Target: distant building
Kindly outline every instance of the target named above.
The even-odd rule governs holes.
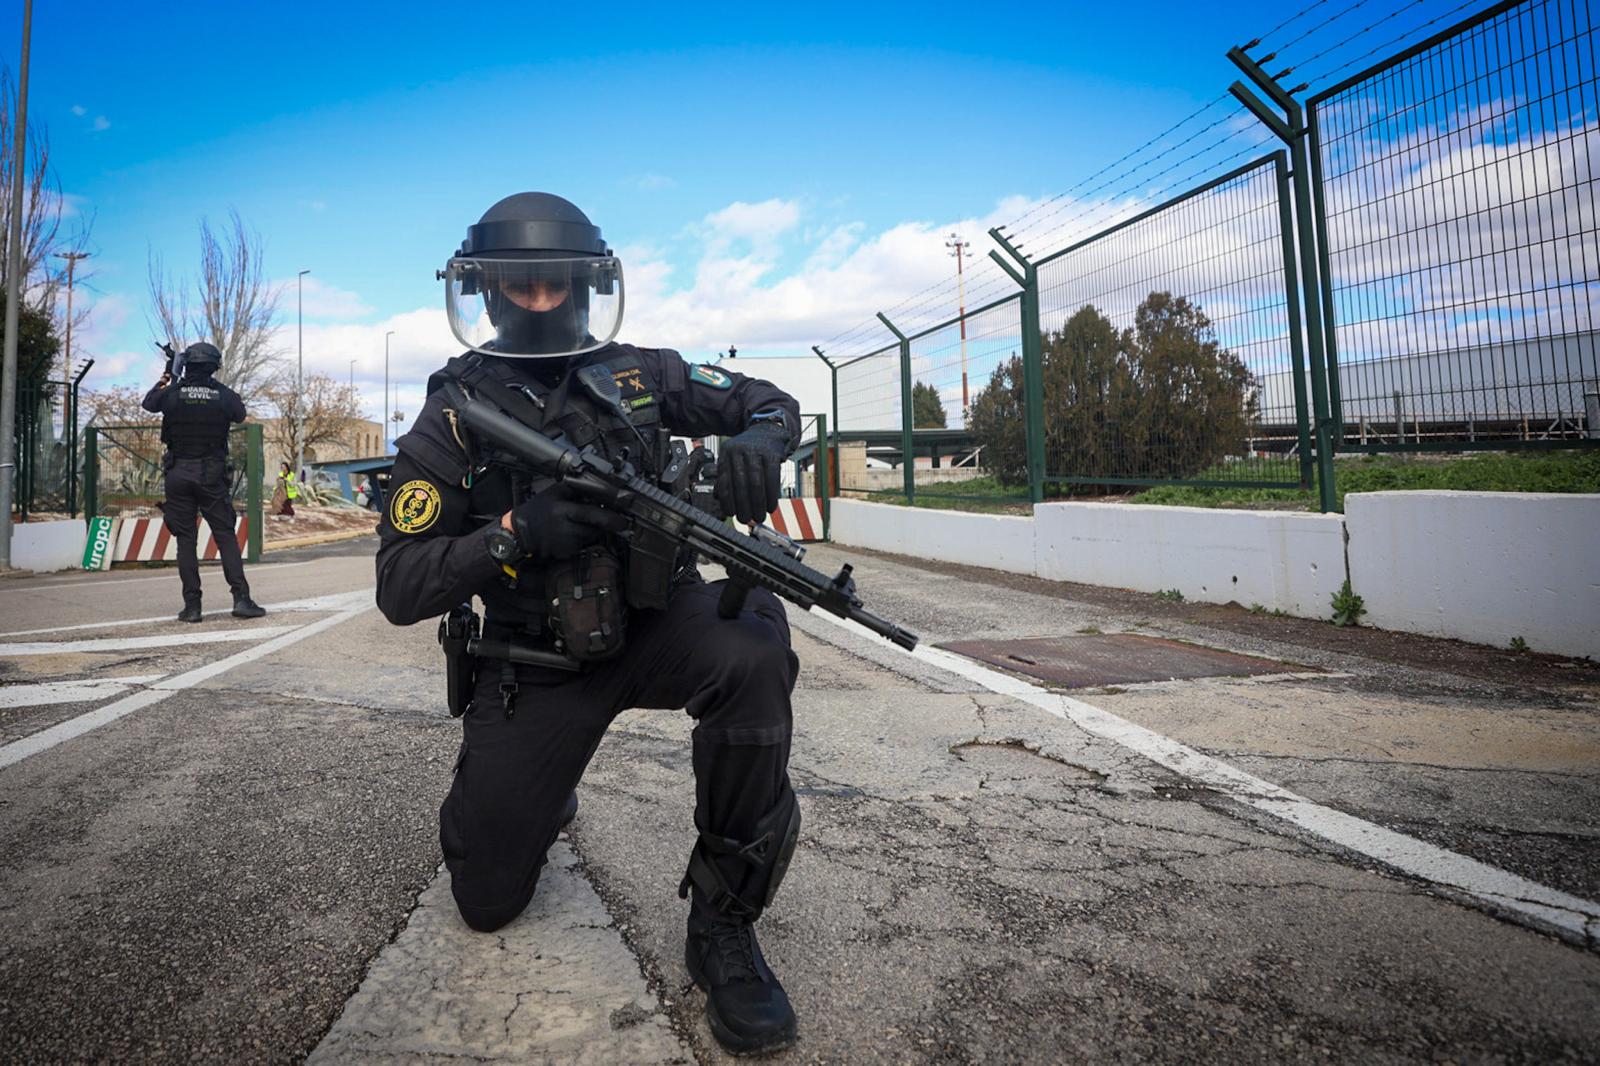
[[[314,463],[340,462],[384,456],[387,451],[383,437],[383,425],[375,420],[361,420],[351,422],[346,439],[335,442],[326,442],[306,448],[304,457],[307,464]],[[281,462],[294,463],[295,459],[287,441],[279,429],[281,419],[255,419],[262,425],[266,470],[269,477],[275,476]]]

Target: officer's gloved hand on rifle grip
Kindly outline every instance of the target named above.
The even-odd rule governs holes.
[[[740,523],[758,522],[777,509],[781,482],[780,465],[790,452],[790,433],[780,414],[776,419],[758,418],[749,428],[723,445],[717,459],[716,497],[725,514],[736,516]]]
[[[534,560],[558,560],[575,556],[584,548],[600,540],[604,532],[620,532],[627,528],[628,520],[624,515],[576,499],[576,491],[559,483],[527,499],[508,514],[509,526],[523,551]]]

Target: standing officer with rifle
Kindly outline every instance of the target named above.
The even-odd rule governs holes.
[[[690,973],[708,995],[707,1016],[715,1037],[733,1052],[773,1051],[794,1041],[795,1017],[780,983],[762,957],[751,926],[776,893],[796,844],[801,814],[786,771],[792,735],[790,697],[798,668],[783,607],[770,591],[755,588],[732,617],[718,617],[723,585],[702,582],[691,550],[656,538],[639,554],[623,536],[630,518],[582,498],[581,490],[467,425],[468,410],[630,467],[685,497],[709,454],[688,455],[669,435],[725,435],[714,493],[742,522],[757,522],[777,506],[780,465],[800,436],[797,402],[771,384],[708,366],[689,366],[675,351],[613,343],[622,315],[622,267],[583,212],[558,195],[525,192],[505,198],[484,213],[444,272],[451,330],[469,350],[432,376],[417,424],[399,442],[376,563],[378,606],[392,623],[405,625],[447,614],[440,636],[451,655],[452,712],[465,714],[464,739],[452,787],[441,809],[441,842],[459,912],[474,930],[493,931],[516,917],[531,899],[547,850],[576,811],[575,787],[613,718],[626,707],[685,708],[696,721],[692,744],[698,836],[680,892],[691,896],[686,955]],[[476,595],[487,607],[481,631],[465,602]]]
[[[141,401],[144,410],[162,415],[161,438],[166,448],[163,458],[166,497],[162,507],[165,525],[174,538],[184,604],[178,620],[198,624],[202,619],[202,589],[197,556],[198,518],[203,514],[214,539],[233,598],[232,615],[243,618],[259,618],[267,612],[252,600],[235,534],[228,446],[229,427],[246,419],[242,398],[212,377],[221,365],[221,352],[211,343],[199,342],[176,354],[170,345],[162,345],[168,356],[166,371]]]

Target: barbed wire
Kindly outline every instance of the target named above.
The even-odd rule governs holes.
[[[1464,0],[1455,6],[1439,13],[1433,17],[1385,41],[1370,48],[1365,52],[1346,60],[1338,65],[1313,75],[1302,78],[1308,86],[1314,85],[1410,37],[1415,34],[1482,2],[1482,0]],[[1316,57],[1311,57],[1303,62],[1312,62]]]

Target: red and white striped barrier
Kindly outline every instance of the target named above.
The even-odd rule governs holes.
[[[176,542],[161,518],[131,518],[120,521],[111,562],[176,561]],[[248,538],[248,517],[240,517],[236,525],[236,537],[241,553],[245,551]],[[215,560],[218,556],[216,539],[207,532],[204,538],[203,560]]]
[[[820,501],[814,498],[781,498],[777,510],[769,516],[768,523],[774,530],[798,542],[819,541],[824,540],[824,526]]]

